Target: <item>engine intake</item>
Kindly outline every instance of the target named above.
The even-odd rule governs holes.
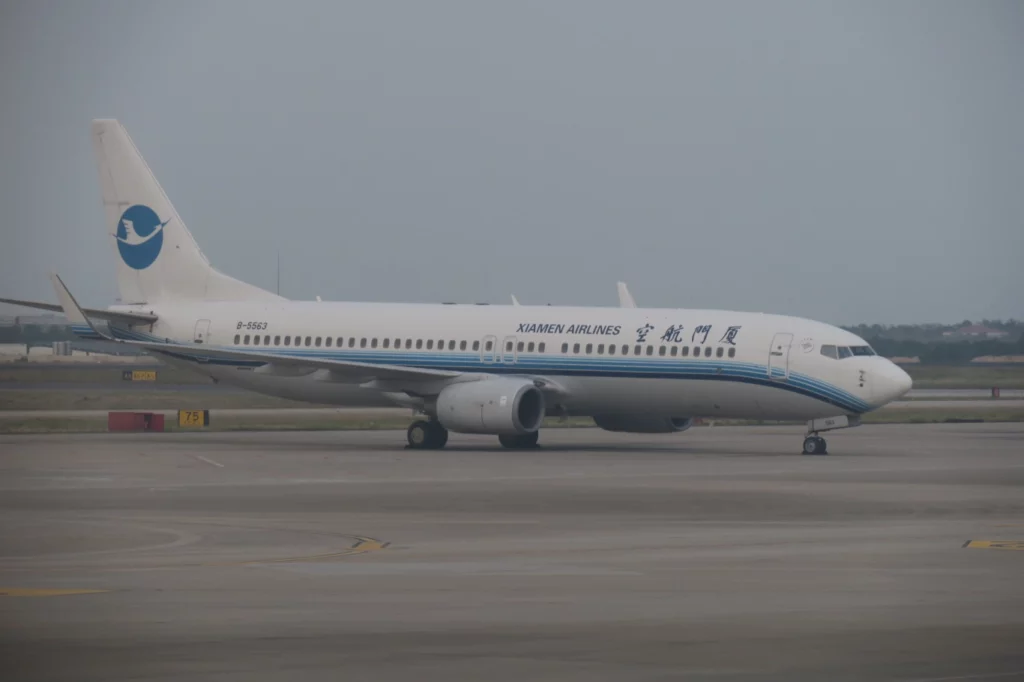
[[[642,433],[666,433],[681,432],[690,428],[693,422],[693,418],[651,416],[643,415],[599,415],[593,417],[596,425],[605,430],[615,432]]]
[[[456,432],[507,435],[532,433],[539,428],[545,414],[545,403],[543,394],[529,379],[497,377],[478,381],[453,384],[443,389],[437,397],[436,406],[437,418],[446,429]]]

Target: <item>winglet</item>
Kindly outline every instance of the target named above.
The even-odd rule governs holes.
[[[620,307],[623,308],[636,308],[637,306],[635,301],[629,291],[625,282],[619,281],[617,284]]]
[[[109,337],[98,330],[87,317],[67,287],[56,273],[51,273],[50,278],[53,285],[59,302],[68,320],[72,325],[86,326],[94,333],[98,336],[106,340],[114,340]]]

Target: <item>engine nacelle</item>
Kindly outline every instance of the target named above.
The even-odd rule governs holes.
[[[497,377],[471,382],[452,384],[443,389],[437,397],[436,406],[437,418],[446,429],[456,432],[501,435],[529,434],[539,429],[545,414],[545,403],[543,394],[529,379]]]
[[[690,428],[693,422],[693,418],[651,416],[641,415],[600,415],[592,417],[597,425],[606,431],[636,433],[666,433],[681,432]]]

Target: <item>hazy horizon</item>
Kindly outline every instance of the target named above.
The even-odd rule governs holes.
[[[105,306],[117,298],[113,249],[104,218],[89,137],[91,118],[120,118],[212,264],[233,276],[274,291],[279,253],[282,295],[299,299],[508,303],[513,292],[523,304],[617,305],[615,282],[624,279],[640,306],[750,310],[797,315],[837,324],[954,323],[963,320],[1024,318],[1024,81],[1024,6],[1014,2],[684,3],[522,2],[511,5],[462,2],[353,4],[324,2],[7,2],[0,10],[0,200],[7,226],[0,255],[0,296],[56,302],[46,273],[57,270],[84,305]],[[0,305],[0,314],[28,314],[29,310]]]

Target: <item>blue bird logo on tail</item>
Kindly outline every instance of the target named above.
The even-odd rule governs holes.
[[[142,270],[152,265],[160,254],[163,242],[163,229],[170,220],[161,222],[157,214],[146,205],[131,205],[120,217],[115,234],[120,255],[125,264],[136,270]]]

